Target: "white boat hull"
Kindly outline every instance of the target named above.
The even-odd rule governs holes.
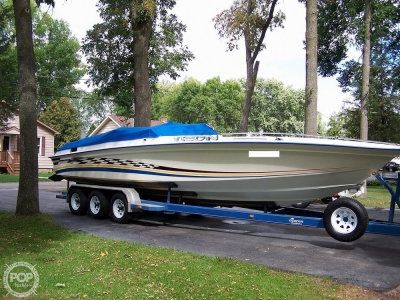
[[[195,192],[198,199],[210,199],[220,201],[247,203],[263,203],[271,201],[281,205],[308,201],[324,198],[360,183],[388,161],[399,154],[400,147],[362,142],[336,141],[326,141],[322,142],[318,139],[247,137],[238,138],[221,136],[216,140],[187,140],[168,137],[148,139],[126,143],[111,143],[102,147],[87,147],[74,152],[62,151],[52,158],[55,172],[67,179],[78,181],[82,180],[112,184],[119,184],[137,182],[174,183],[178,186],[172,190],[184,192]]]

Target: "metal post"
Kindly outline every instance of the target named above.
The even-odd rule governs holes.
[[[400,173],[396,174],[398,175],[397,180],[396,193],[393,189],[384,179],[378,172],[375,176],[388,191],[390,192],[391,196],[391,200],[389,214],[388,223],[393,223],[394,218],[395,206],[396,202],[399,207],[400,207],[400,203],[399,199],[400,195]]]
[[[167,199],[167,203],[170,203],[171,191],[171,185],[168,185],[168,190]]]

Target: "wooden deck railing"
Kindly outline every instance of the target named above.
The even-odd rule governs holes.
[[[0,163],[2,164],[6,162],[7,162],[8,158],[8,151],[0,151]]]
[[[20,152],[18,152],[14,151],[12,155],[9,151],[0,151],[0,167],[4,167],[6,168],[8,173],[11,174],[18,174],[19,172],[20,156]]]

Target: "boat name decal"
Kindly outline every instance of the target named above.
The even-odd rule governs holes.
[[[174,137],[174,141],[176,142],[183,141],[217,141],[218,139],[218,135],[208,135],[206,136],[180,136]]]
[[[293,225],[303,225],[303,220],[297,220],[292,217],[292,218],[289,219],[289,222]]]
[[[249,157],[252,158],[279,158],[280,156],[280,151],[249,151]]]

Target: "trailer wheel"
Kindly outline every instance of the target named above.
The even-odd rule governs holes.
[[[354,241],[360,238],[366,231],[369,221],[368,213],[364,206],[359,202],[350,198],[339,198],[339,199],[330,203],[325,210],[323,219],[326,230],[330,236],[339,241],[346,242]]]
[[[126,196],[122,193],[117,193],[112,197],[110,206],[111,210],[111,218],[114,222],[119,223],[125,224],[130,222],[132,218],[132,213],[131,215],[128,211],[128,203],[126,199]]]
[[[107,217],[109,213],[109,209],[110,207],[109,202],[105,196],[101,191],[95,190],[89,194],[89,212],[90,216],[97,219],[101,219]]]
[[[87,213],[88,207],[88,200],[86,195],[81,189],[77,188],[72,188],[68,193],[68,198],[67,198],[70,210],[73,214],[78,215],[83,215]]]

